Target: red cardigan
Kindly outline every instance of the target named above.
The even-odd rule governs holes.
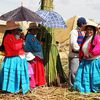
[[[16,39],[13,34],[7,34],[5,38],[4,39],[4,44],[6,56],[16,56],[24,54],[24,51],[22,45],[23,44],[23,40],[21,39]]]

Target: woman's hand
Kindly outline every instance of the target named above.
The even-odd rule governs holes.
[[[25,37],[24,33],[20,33],[20,39],[21,37],[24,41],[25,39]]]
[[[92,58],[93,56],[93,54],[91,53],[89,53],[89,58]]]

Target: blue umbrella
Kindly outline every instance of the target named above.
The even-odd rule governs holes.
[[[42,24],[44,26],[52,28],[66,28],[66,25],[62,17],[61,18],[61,14],[60,16],[57,12],[44,10],[40,10],[36,11],[37,14],[45,20],[45,22],[41,22],[40,24]]]

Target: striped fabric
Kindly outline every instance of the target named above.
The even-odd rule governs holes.
[[[14,56],[16,57],[5,57],[5,58],[2,64],[2,90],[7,91],[13,93],[15,93],[18,92],[21,88],[22,90],[23,95],[25,93],[29,90],[29,80],[28,67],[26,59],[22,59],[18,56]]]
[[[61,15],[60,16],[57,12],[44,10],[39,10],[35,12],[46,21],[43,22],[39,24],[41,24],[47,27],[54,28],[66,28],[66,25]]]
[[[79,45],[79,47],[82,43],[84,37],[81,32],[82,31],[78,31],[78,37],[77,42]]]

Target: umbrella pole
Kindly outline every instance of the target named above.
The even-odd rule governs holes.
[[[55,85],[55,86],[60,85],[66,82],[66,76],[63,70],[59,54],[56,43],[54,37],[54,32],[52,28],[47,28],[46,27],[47,31],[45,34],[45,47],[42,48],[44,48],[43,52],[44,50],[44,63],[45,61],[44,65],[45,63],[46,76],[47,84],[48,86]],[[41,0],[41,9],[44,10],[53,10],[53,0]]]

